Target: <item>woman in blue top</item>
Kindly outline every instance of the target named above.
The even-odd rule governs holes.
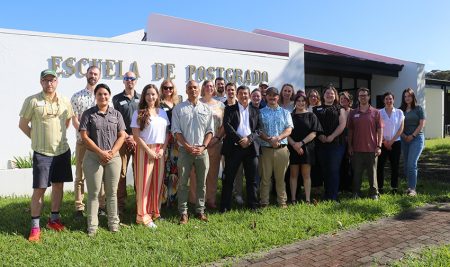
[[[404,129],[401,138],[402,147],[401,148],[404,158],[405,174],[407,178],[408,184],[407,196],[416,196],[417,172],[417,163],[424,146],[424,138],[423,129],[425,125],[425,115],[422,107],[418,105],[414,92],[411,88],[406,88],[402,94],[402,102],[400,108],[404,113],[405,118],[404,121]]]

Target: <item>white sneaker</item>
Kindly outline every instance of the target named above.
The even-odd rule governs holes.
[[[147,224],[146,223],[146,227],[151,228],[157,228],[157,225],[152,221],[150,222]]]
[[[242,196],[237,195],[235,198],[236,203],[239,205],[243,205],[244,203]]]
[[[408,193],[406,194],[411,197],[414,197],[418,194],[417,193],[415,190],[411,189],[410,189]]]

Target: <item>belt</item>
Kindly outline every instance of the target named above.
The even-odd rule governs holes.
[[[274,148],[275,147],[271,147],[263,146],[265,148],[278,149],[283,148],[287,146],[286,144],[280,144],[279,146]]]

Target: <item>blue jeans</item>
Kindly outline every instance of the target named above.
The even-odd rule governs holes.
[[[340,172],[341,163],[344,155],[345,149],[345,145],[331,144],[320,144],[317,149],[318,153],[318,158],[317,167],[321,169],[324,180],[324,184],[325,192],[324,198],[327,200],[337,200],[339,188]]]
[[[401,149],[403,154],[404,160],[404,171],[407,178],[408,184],[408,188],[415,190],[417,182],[417,169],[418,171],[417,163],[422,151],[424,147],[424,137],[423,132],[414,138],[411,142],[405,142],[402,138],[401,143]]]

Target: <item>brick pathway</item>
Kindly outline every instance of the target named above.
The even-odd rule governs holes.
[[[363,266],[384,265],[390,261],[401,259],[405,254],[418,252],[426,246],[445,244],[450,244],[450,203],[444,204],[430,205],[393,217],[362,225],[358,228],[340,232],[333,235],[325,235],[271,250],[267,253],[251,255],[233,265],[238,266]]]

